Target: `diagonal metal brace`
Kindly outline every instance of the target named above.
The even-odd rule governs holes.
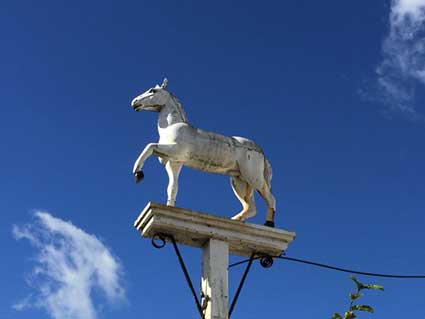
[[[234,297],[229,310],[228,318],[230,319],[231,316],[235,306],[238,300],[239,296],[251,267],[252,263],[255,259],[260,259],[260,263],[263,268],[270,268],[273,264],[273,259],[271,256],[264,254],[252,253],[248,261],[248,264],[242,276],[241,280]]]
[[[247,276],[250,269],[255,256],[255,253],[253,253],[250,257],[248,264],[242,276],[241,280],[234,297],[229,310],[229,316],[228,314],[229,319],[230,319],[232,313],[238,299],[240,293],[242,289]]]
[[[172,235],[164,234],[157,234],[152,237],[152,245],[156,248],[160,249],[165,247],[167,238],[172,243],[174,250],[178,258],[178,260],[184,275],[187,283],[191,291],[198,311],[201,318],[205,319],[204,310],[199,299],[198,298],[191,279],[186,267],[183,259],[176,242]]]

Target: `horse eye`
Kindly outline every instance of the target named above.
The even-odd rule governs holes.
[[[153,89],[150,89],[149,92],[151,93],[155,93],[157,92]]]

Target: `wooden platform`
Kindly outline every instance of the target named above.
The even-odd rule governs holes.
[[[227,242],[229,245],[229,252],[232,254],[249,257],[253,252],[268,254],[272,256],[276,256],[281,254],[295,238],[295,233],[275,228],[242,222],[185,209],[172,207],[156,203],[150,201],[133,224],[143,237],[152,238],[155,234],[160,233],[172,235],[178,243],[195,247],[202,247],[207,243],[209,239],[215,239]]]

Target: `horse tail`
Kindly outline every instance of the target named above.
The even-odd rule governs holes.
[[[270,190],[271,188],[272,172],[272,168],[270,163],[264,156],[264,164],[265,162],[264,169],[264,175],[265,181]]]

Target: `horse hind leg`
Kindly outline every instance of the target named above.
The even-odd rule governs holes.
[[[266,220],[264,224],[265,226],[274,227],[275,227],[275,222],[274,222],[276,206],[276,202],[275,198],[271,192],[270,186],[266,183],[264,183],[264,185],[262,189],[258,191],[261,196],[265,201],[268,207],[267,210]]]
[[[252,217],[256,215],[256,207],[253,194],[253,188],[246,182],[237,177],[231,177],[231,185],[234,192],[237,197],[240,201],[243,207],[240,213],[232,217],[233,220],[238,220],[242,221],[248,218]]]

